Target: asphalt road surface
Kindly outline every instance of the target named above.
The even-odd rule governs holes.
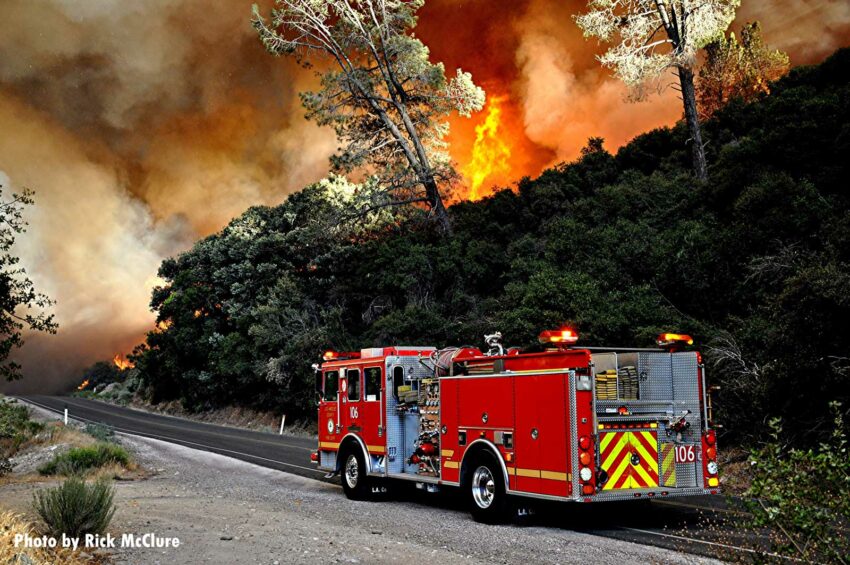
[[[712,557],[739,560],[751,553],[756,541],[735,525],[735,519],[741,515],[740,511],[729,507],[722,496],[709,497],[694,497],[649,501],[591,504],[546,503],[535,508],[536,514],[526,520],[533,526],[578,530],[587,533]],[[316,449],[316,440],[197,422],[155,414],[81,398],[48,396],[22,396],[22,400],[61,415],[67,406],[71,419],[108,425],[118,432],[152,438],[231,457],[265,467],[321,481],[329,480],[310,463],[310,452]],[[461,499],[454,490],[438,496],[404,492],[394,496],[419,504],[457,508]]]

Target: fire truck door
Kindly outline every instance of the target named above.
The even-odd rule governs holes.
[[[363,367],[360,385],[362,389],[359,402],[349,405],[349,409],[355,406],[357,411],[358,421],[361,430],[360,434],[367,446],[369,453],[381,454],[385,452],[384,446],[385,442],[384,433],[385,420],[384,405],[384,386],[383,369],[379,366]]]
[[[342,436],[341,432],[339,414],[338,408],[340,400],[339,385],[339,370],[331,370],[324,373],[323,378],[322,396],[319,405],[319,434],[320,448],[327,449],[336,449]]]
[[[515,464],[516,490],[556,496],[567,496],[569,489],[568,459],[567,454],[568,434],[567,425],[566,374],[551,374],[535,376],[520,376],[515,378]]]
[[[361,387],[360,384],[360,369],[353,369],[347,368],[341,370],[340,397],[339,409],[343,435],[351,432],[360,433],[360,425],[359,408]]]

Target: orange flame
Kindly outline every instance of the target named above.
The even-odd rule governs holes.
[[[86,378],[77,388],[77,390],[81,391],[83,390],[89,385],[90,381],[87,379]]]
[[[135,365],[130,361],[122,358],[120,354],[116,354],[113,360],[114,365],[120,370],[123,371],[134,367]]]
[[[171,320],[162,320],[164,321],[159,321],[156,326],[156,328],[160,331],[167,331],[172,325],[172,324]]]
[[[509,161],[512,154],[511,146],[506,140],[504,128],[502,126],[502,112],[501,105],[506,101],[506,97],[493,97],[488,100],[488,111],[485,120],[475,128],[476,138],[473,146],[471,161],[462,169],[470,188],[469,199],[474,200],[482,198],[481,189],[485,181],[498,175],[503,176],[511,172]]]

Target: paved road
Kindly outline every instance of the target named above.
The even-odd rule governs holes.
[[[633,502],[586,505],[544,504],[529,524],[533,526],[579,530],[587,533],[684,551],[712,557],[739,558],[750,552],[740,546],[752,546],[752,541],[731,523],[737,512],[726,507],[723,497],[694,497],[637,504]],[[324,480],[324,473],[313,467],[309,460],[310,452],[316,448],[316,441],[312,439],[277,435],[231,427],[208,424],[145,412],[81,398],[46,396],[24,396],[22,400],[61,414],[66,406],[72,418],[80,421],[103,423],[120,432],[167,441],[188,447],[217,453],[266,467],[318,480]],[[414,499],[419,504],[458,507],[460,497],[449,495]]]
[[[71,418],[84,422],[98,422],[112,427],[115,431],[157,439],[236,458],[248,462],[310,478],[323,480],[325,473],[317,470],[310,462],[310,453],[318,447],[315,439],[277,435],[245,429],[209,424],[117,406],[98,401],[71,397],[43,396],[21,396],[22,400],[61,414],[67,406]]]

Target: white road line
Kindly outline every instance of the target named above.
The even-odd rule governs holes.
[[[197,446],[214,453],[219,452],[225,452],[264,461],[275,463],[289,467],[305,470],[314,473],[324,475],[325,473],[316,469],[302,466],[241,452],[218,447],[210,446],[178,438],[173,438],[149,433],[130,430],[113,426],[109,426],[113,429],[127,434],[153,438],[180,444],[185,444]],[[38,403],[28,399],[28,400],[18,399],[24,402],[28,402],[47,410],[61,414],[59,410]],[[82,421],[94,423],[102,423],[79,416],[71,416],[71,418]]]
[[[105,409],[89,405],[65,401],[69,406],[82,408],[88,410],[118,417],[126,420],[138,422],[143,424],[151,422],[143,418],[135,417],[122,414],[116,414]],[[183,420],[171,417],[177,421],[183,421],[193,424],[198,424],[211,429],[205,430],[191,430],[203,435],[233,438],[233,436],[214,431],[213,430],[217,425],[204,422],[197,422],[190,420]],[[266,441],[255,438],[251,438],[251,442],[279,446],[283,445],[291,448],[304,450],[310,452],[315,449],[282,441]],[[186,429],[182,426],[166,424],[161,422],[156,422],[155,425],[159,427],[178,429],[176,430]],[[247,430],[233,427],[223,426],[230,429],[253,432],[253,430]],[[153,416],[162,416],[158,414],[150,414]],[[146,413],[138,411],[141,415]]]

